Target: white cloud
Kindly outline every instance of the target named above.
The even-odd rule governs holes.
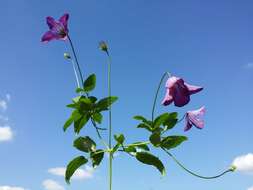
[[[0,100],[0,108],[4,111],[6,111],[7,107],[7,102],[4,100]]]
[[[236,170],[238,171],[250,173],[253,173],[253,153],[248,153],[248,154],[236,157],[233,162],[233,165],[236,166]]]
[[[10,127],[8,126],[3,126],[1,127],[0,125],[0,142],[3,141],[8,141],[12,140],[13,136],[13,133]],[[2,190],[1,188],[0,190]]]
[[[71,179],[77,180],[88,179],[93,178],[93,168],[89,167],[90,166],[85,166],[85,170],[83,169],[77,169],[75,173],[73,175]],[[62,167],[59,167],[55,168],[51,168],[47,171],[51,174],[59,176],[63,176],[64,178],[65,174],[66,168]]]
[[[253,190],[253,186],[247,189],[248,190]]]
[[[0,186],[0,190],[24,190],[26,189],[21,187],[7,186]]]
[[[57,182],[53,180],[49,179],[45,180],[44,180],[42,184],[45,190],[65,190],[65,188]]]

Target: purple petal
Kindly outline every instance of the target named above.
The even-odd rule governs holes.
[[[190,122],[188,118],[188,116],[186,116],[186,120],[185,118],[186,124],[184,130],[185,131],[187,131],[191,129],[192,128],[192,124]]]
[[[57,36],[53,33],[50,31],[46,32],[43,36],[42,35],[41,42],[48,42],[54,39],[57,39]]]
[[[48,25],[50,29],[50,30],[54,27],[56,26],[56,21],[54,20],[55,19],[49,16],[46,18],[46,20]]]
[[[170,93],[172,94],[175,106],[180,107],[181,107],[189,103],[190,99],[188,88],[184,85],[184,83],[183,79],[178,79],[177,83],[172,87],[174,88],[171,88],[172,92]]]
[[[166,88],[172,88],[178,80],[182,79],[174,76],[173,76],[169,78],[168,79],[166,83]]]
[[[166,106],[172,103],[173,102],[173,98],[170,94],[170,92],[168,88],[165,96],[165,97],[162,102],[163,105]]]
[[[184,83],[187,88],[188,88],[190,95],[194,94],[204,89],[203,88],[203,87],[196,86],[185,83]]]
[[[196,127],[200,129],[204,128],[204,120],[200,118],[200,117],[204,115],[205,111],[205,107],[204,106],[200,108],[200,109],[192,111],[188,111],[187,113],[187,117],[190,122]]]
[[[67,25],[69,17],[69,14],[67,13],[63,15],[59,20],[60,23],[62,23],[66,31],[67,29]]]

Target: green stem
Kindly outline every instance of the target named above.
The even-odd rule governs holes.
[[[166,76],[170,77],[172,75],[168,72],[167,72],[162,75],[164,76],[162,76],[157,89],[154,100],[152,110],[152,123],[154,120],[154,116],[156,104],[158,96],[159,91],[161,87],[163,81]]]
[[[108,51],[106,51],[108,59],[108,97],[111,97],[111,58]],[[112,118],[111,103],[109,102],[109,132],[108,143],[109,141],[109,149],[113,148],[112,147]],[[109,190],[112,190],[112,164],[113,154],[111,151],[109,154]],[[109,100],[110,102],[110,99]]]
[[[234,171],[230,168],[219,174],[214,176],[202,176],[193,172],[192,171],[188,169],[175,158],[171,153],[166,150],[167,149],[162,148],[166,153],[168,155],[184,170],[190,174],[196,177],[204,179],[213,179],[218,178],[224,175],[229,172],[233,172]]]
[[[83,81],[84,82],[82,73],[77,57],[76,52],[74,48],[74,46],[71,39],[69,35],[67,35],[68,40],[69,40],[72,51],[75,59],[75,63],[76,62],[80,77],[82,85],[83,85]]]

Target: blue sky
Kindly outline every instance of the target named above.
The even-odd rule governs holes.
[[[70,186],[65,185],[63,177],[53,175],[48,172],[49,168],[65,167],[68,161],[80,153],[71,147],[74,135],[71,130],[64,134],[61,127],[71,111],[65,107],[74,95],[75,83],[72,68],[63,58],[63,53],[70,50],[67,43],[54,41],[47,44],[40,43],[41,35],[48,29],[44,18],[49,15],[57,18],[67,11],[70,15],[69,25],[70,34],[77,49],[78,56],[85,74],[96,73],[98,84],[94,93],[100,97],[106,96],[106,56],[97,49],[99,40],[106,40],[110,46],[113,62],[112,71],[113,93],[120,98],[113,108],[113,125],[115,133],[124,133],[130,142],[142,140],[148,136],[141,130],[135,128],[136,123],[131,116],[138,114],[150,116],[152,102],[157,84],[165,71],[169,71],[175,75],[183,77],[189,83],[204,86],[204,91],[192,97],[191,103],[181,109],[170,106],[164,108],[158,106],[157,112],[169,111],[179,111],[182,115],[185,111],[198,108],[204,104],[208,110],[205,117],[206,127],[201,131],[194,128],[187,133],[183,132],[184,123],[180,124],[172,133],[189,136],[189,141],[173,152],[187,167],[206,175],[215,174],[229,166],[235,157],[252,152],[252,138],[253,130],[252,123],[253,91],[252,87],[253,77],[253,39],[252,10],[253,2],[249,0],[242,1],[236,0],[228,1],[222,0],[205,1],[197,0],[171,1],[159,0],[155,1],[139,0],[116,1],[94,0],[73,1],[61,0],[49,1],[9,0],[1,2],[0,13],[0,20],[2,24],[0,50],[1,61],[0,80],[0,100],[6,102],[7,110],[1,106],[1,126],[10,127],[13,134],[11,141],[0,141],[0,186],[16,186],[32,190],[45,189],[42,183],[49,179],[55,181],[66,189],[107,189],[107,160],[93,173],[93,177],[85,180],[74,180]],[[151,190],[168,189],[201,189],[210,190],[217,189],[246,190],[253,185],[253,176],[239,172],[211,181],[206,181],[189,176],[161,152],[156,152],[166,165],[167,175],[163,177],[151,167],[142,165],[122,154],[114,159],[114,189],[126,190],[131,189]],[[96,136],[91,127],[87,127],[86,133]],[[164,90],[158,97],[161,102]]]

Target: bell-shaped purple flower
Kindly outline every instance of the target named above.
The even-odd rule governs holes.
[[[194,94],[202,90],[203,88],[204,87],[195,86],[187,84],[182,78],[178,78],[178,77],[173,76],[169,78],[166,83],[166,89],[167,89],[165,97],[163,101],[162,100],[162,104],[166,106],[174,102],[174,105],[178,107],[181,107],[189,103],[190,99],[190,95]]]
[[[206,111],[204,106],[200,108],[200,109],[192,111],[188,111],[185,116],[186,125],[184,129],[184,131],[187,131],[193,127],[191,126],[194,126],[199,129],[202,129],[204,126],[204,120],[202,118],[203,114],[204,116],[205,111]]]
[[[65,40],[67,39],[68,31],[68,25],[67,27],[68,22],[69,14],[66,13],[57,21],[53,18],[49,16],[46,19],[47,23],[49,27],[49,31],[48,31],[42,36],[41,41],[44,42],[48,42],[55,39],[58,40]]]

